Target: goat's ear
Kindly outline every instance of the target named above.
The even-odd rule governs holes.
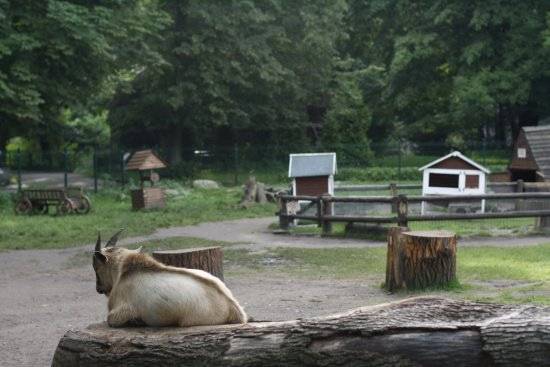
[[[110,238],[105,247],[115,247],[118,240],[119,235],[124,231],[124,228],[122,228]]]
[[[106,263],[107,259],[105,255],[102,253],[98,251],[95,251],[94,253],[94,257],[99,261],[103,263]]]

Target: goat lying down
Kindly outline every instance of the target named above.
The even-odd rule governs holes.
[[[108,323],[112,328],[130,324],[144,324],[150,326],[185,326],[247,323],[247,315],[229,290],[221,280],[204,271],[166,266],[148,255],[138,251],[115,246],[121,230],[110,239],[104,248],[101,248],[101,239],[99,233],[93,257],[93,265],[96,275],[96,292],[108,296]]]

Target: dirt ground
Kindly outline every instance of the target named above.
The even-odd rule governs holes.
[[[0,365],[7,367],[16,366],[49,366],[59,338],[69,329],[84,327],[89,324],[103,321],[106,317],[106,297],[95,293],[95,278],[91,264],[91,244],[83,247],[60,250],[32,250],[0,252],[0,285],[2,292],[0,303]],[[282,320],[324,315],[370,304],[380,303],[398,298],[385,294],[372,280],[354,281],[329,280],[323,279],[299,280],[278,274],[232,271],[230,263],[227,270],[226,283],[250,315],[257,320]],[[383,243],[354,240],[332,239],[322,239],[315,237],[289,237],[271,234],[266,228],[275,218],[265,218],[202,224],[197,226],[158,230],[154,235],[123,239],[123,243],[133,243],[169,237],[188,236],[235,242],[241,247],[260,250],[270,247],[288,246],[299,247],[352,247],[383,246]],[[490,240],[482,245],[518,245],[519,240]],[[533,238],[521,239],[521,244],[536,244],[549,238]],[[90,262],[75,261],[75,257],[82,259],[84,253],[90,253]],[[462,244],[469,246],[477,245],[474,241]]]

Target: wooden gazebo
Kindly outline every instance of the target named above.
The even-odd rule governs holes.
[[[161,208],[165,206],[165,197],[163,189],[158,187],[153,187],[159,180],[159,175],[153,170],[167,167],[167,163],[161,158],[151,149],[136,151],[130,158],[126,166],[126,170],[131,171],[138,171],[140,178],[140,189],[131,191],[132,203],[132,207],[136,210],[140,209]],[[150,182],[150,187],[145,187],[145,182]]]

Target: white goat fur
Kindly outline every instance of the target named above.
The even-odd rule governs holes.
[[[123,248],[107,247],[100,250],[100,255],[94,255],[94,266],[98,280],[98,292],[108,295],[108,324],[113,327],[121,326],[133,321],[140,321],[150,326],[181,326],[210,325],[247,322],[247,315],[224,283],[205,271],[167,266],[157,261],[147,254],[143,254],[138,250],[131,250]]]

